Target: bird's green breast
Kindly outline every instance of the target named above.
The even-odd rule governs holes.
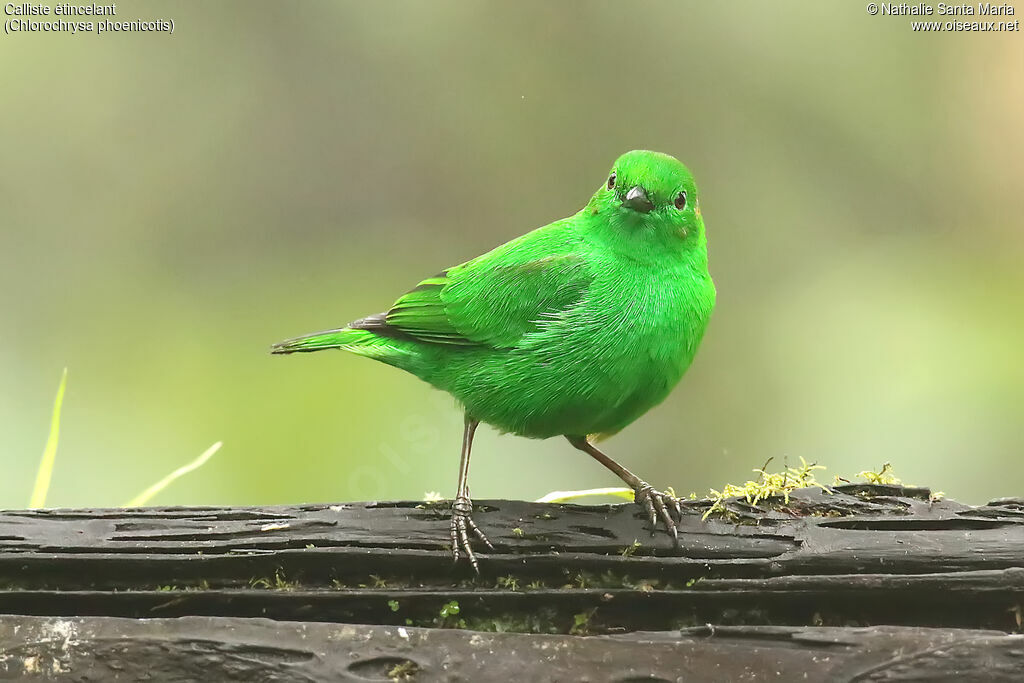
[[[706,257],[696,259],[697,267],[690,258],[664,267],[611,256],[591,262],[595,277],[586,295],[574,306],[542,321],[537,330],[526,334],[513,349],[441,349],[431,371],[422,378],[454,395],[471,415],[506,432],[541,438],[565,434],[581,435],[618,432],[667,396],[691,363],[714,306],[715,289],[706,269]]]

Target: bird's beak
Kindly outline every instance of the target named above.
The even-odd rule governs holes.
[[[647,213],[651,211],[654,207],[647,194],[644,188],[640,186],[634,186],[627,193],[623,201],[623,205],[638,212]]]

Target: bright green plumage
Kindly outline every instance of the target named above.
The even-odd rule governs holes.
[[[619,157],[606,183],[577,214],[528,233],[481,256],[425,280],[397,300],[388,311],[352,322],[345,328],[309,335],[273,346],[274,354],[341,348],[399,367],[452,394],[465,406],[466,418],[458,488],[452,507],[451,540],[455,559],[465,555],[478,572],[471,536],[493,548],[471,518],[468,475],[473,435],[481,420],[507,432],[540,439],[564,434],[572,445],[600,462],[634,489],[636,502],[644,507],[653,528],[659,521],[678,543],[675,519],[681,519],[680,500],[656,489],[597,449],[588,437],[615,434],[666,397],[691,363],[714,306],[715,290],[707,268],[706,240],[696,187],[688,170],[672,156],[637,150]]]
[[[560,435],[612,434],[623,428],[666,397],[691,363],[715,302],[715,290],[708,272],[705,234],[693,177],[683,165],[668,155],[636,150],[617,159],[612,177],[579,213],[536,230],[419,284],[384,313],[351,323],[348,327],[276,344],[275,353],[341,348],[399,367],[458,398],[470,416],[510,433],[542,438]],[[642,188],[645,199],[625,200],[631,189]]]

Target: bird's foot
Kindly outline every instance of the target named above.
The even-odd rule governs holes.
[[[479,568],[478,561],[472,549],[470,533],[482,542],[493,552],[494,548],[487,538],[471,518],[472,506],[471,500],[465,496],[458,496],[452,506],[452,515],[450,528],[452,549],[455,563],[463,556],[468,559],[475,572],[479,574]]]
[[[675,496],[655,490],[652,486],[642,481],[635,489],[635,502],[646,510],[652,528],[651,533],[653,537],[659,521],[666,531],[672,538],[675,546],[679,547],[677,525],[682,519],[681,501]]]

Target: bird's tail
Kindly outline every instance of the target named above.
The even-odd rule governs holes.
[[[318,351],[328,349],[340,349],[377,360],[400,368],[418,374],[420,356],[416,344],[410,341],[395,339],[376,334],[371,330],[348,327],[314,333],[276,343],[271,348],[271,354],[287,354]]]
[[[309,352],[330,349],[341,349],[367,341],[363,336],[367,333],[360,330],[355,330],[347,327],[338,329],[314,333],[286,340],[272,345],[271,354],[287,354],[299,352]]]

